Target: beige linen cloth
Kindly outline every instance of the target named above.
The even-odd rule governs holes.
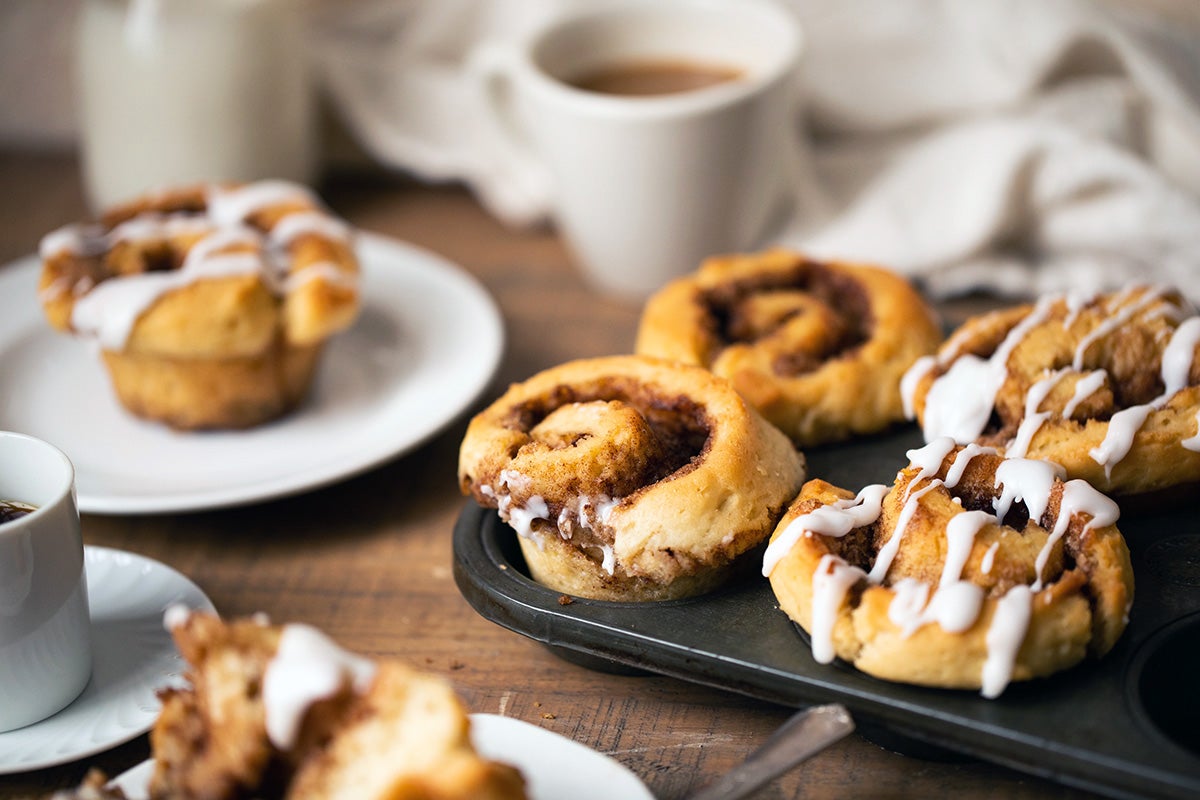
[[[1136,279],[1173,284],[1200,300],[1200,5],[1193,0],[1118,3],[1089,0],[779,0],[796,13],[806,33],[807,53],[798,76],[805,101],[795,143],[801,155],[792,220],[771,239],[826,257],[874,260],[918,278],[928,291],[942,296],[980,288],[1017,294],[1066,289],[1100,290]],[[549,212],[545,190],[502,145],[464,66],[476,44],[517,39],[555,14],[608,0],[404,0],[357,3],[323,19],[317,52],[324,83],[353,133],[374,159],[430,180],[463,180],[495,216],[516,227],[543,220]]]

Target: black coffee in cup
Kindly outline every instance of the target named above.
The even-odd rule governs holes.
[[[0,525],[15,520],[36,510],[36,507],[28,504],[17,501],[5,500],[0,500]]]

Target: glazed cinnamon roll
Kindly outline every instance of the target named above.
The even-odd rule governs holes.
[[[1193,316],[1177,291],[1139,285],[1120,292],[1094,296],[1048,295],[1037,302],[972,318],[950,337],[936,355],[920,359],[904,377],[904,392],[908,414],[920,420],[927,442],[939,436],[991,446],[1008,455],[1048,460],[1062,466],[1069,477],[1085,479],[1101,490],[1116,495],[1139,494],[1200,481],[1200,364],[1195,355],[1200,342],[1200,317]]]
[[[735,558],[764,541],[804,478],[804,459],[791,442],[744,401],[727,382],[700,368],[639,356],[615,356],[568,362],[515,385],[471,421],[461,445],[458,475],[462,490],[483,506],[494,508],[515,530],[533,578],[569,595],[608,600],[661,600],[693,595],[712,589],[727,577]]]
[[[316,628],[299,624],[273,625],[262,616],[225,622],[214,616],[171,607],[166,619],[187,666],[186,683],[162,691],[162,710],[150,734],[154,766],[146,791],[151,800],[232,800],[255,797],[342,800],[400,800],[404,798],[443,798],[447,800],[521,800],[527,797],[523,778],[515,768],[480,757],[469,739],[470,720],[452,686],[439,677],[390,659],[375,660],[347,651]]]
[[[112,209],[97,222],[68,225],[42,238],[40,250],[43,265],[38,294],[52,326],[98,344],[119,401],[132,413],[182,429],[249,427],[293,410],[307,392],[325,340],[351,325],[358,311],[357,266],[350,228],[327,212],[308,189],[276,180],[236,186],[199,186],[165,192]]]
[[[928,304],[903,278],[881,268],[854,264],[812,261],[799,254],[777,249],[757,254],[710,258],[695,274],[675,280],[650,298],[643,311],[635,345],[636,352],[702,366],[727,379],[772,422],[803,447],[879,431],[903,418],[899,379],[918,357],[932,353],[941,340],[940,329]]]
[[[891,486],[870,485],[855,494],[819,480],[809,481],[776,528],[764,558],[764,569],[782,609],[810,635],[814,659],[825,664],[837,657],[878,678],[921,685],[980,690],[985,697],[997,697],[1010,682],[1046,676],[1108,652],[1124,631],[1133,596],[1133,575],[1127,546],[1116,526],[1118,505],[1082,479],[1063,481],[1054,464],[1030,459],[1003,458],[990,449],[942,438],[908,454],[911,461]]]

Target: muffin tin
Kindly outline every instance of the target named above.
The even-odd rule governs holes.
[[[778,608],[768,582],[756,573],[761,553],[748,555],[748,573],[716,593],[688,600],[643,604],[567,599],[528,578],[514,532],[492,511],[467,501],[454,530],[454,574],[461,593],[481,616],[549,646],[565,658],[599,669],[649,671],[793,707],[840,701],[852,711],[861,731],[887,746],[920,757],[975,757],[1114,797],[1194,798],[1200,795],[1200,524],[1193,497],[1124,513],[1119,525],[1131,548],[1137,586],[1128,628],[1112,653],[1049,678],[1010,685],[999,699],[988,700],[973,692],[921,688],[880,681],[843,664],[822,665],[813,660],[806,637]],[[854,491],[869,483],[889,483],[907,462],[905,451],[923,444],[918,430],[908,427],[893,433],[845,445],[808,450],[809,473]]]

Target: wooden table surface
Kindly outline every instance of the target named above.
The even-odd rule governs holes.
[[[358,477],[300,496],[224,510],[138,516],[83,515],[84,541],[135,552],[168,564],[196,581],[226,618],[265,611],[276,622],[303,621],[320,627],[348,648],[374,656],[394,656],[451,679],[470,711],[502,714],[533,723],[612,756],[640,776],[658,799],[684,798],[736,764],[790,716],[790,710],[661,676],[614,676],[565,662],[543,646],[481,618],[460,595],[452,576],[451,530],[464,502],[455,481],[457,451],[469,411],[424,446]],[[321,191],[333,209],[362,228],[402,239],[449,258],[477,277],[496,299],[506,323],[507,345],[495,384],[472,411],[496,396],[499,387],[573,358],[631,351],[639,307],[593,295],[574,272],[567,252],[552,231],[512,231],[497,223],[460,187],[427,187],[398,177],[357,175],[329,179]],[[896,798],[911,797],[1002,798],[1083,797],[1087,795],[986,763],[925,761],[895,754],[855,735],[830,748],[757,794],[758,798]],[[62,156],[0,152],[0,264],[33,252],[42,233],[86,215],[74,161]],[[0,776],[0,799],[33,796],[76,783],[91,764],[117,774],[149,756],[145,736],[84,761],[29,773]],[[34,298],[3,297],[0,309]]]

